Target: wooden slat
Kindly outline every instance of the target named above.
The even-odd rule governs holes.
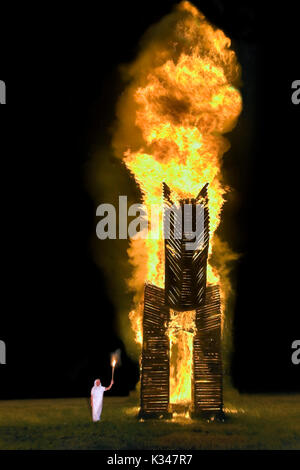
[[[208,253],[209,237],[209,218],[208,207],[207,184],[202,189],[196,199],[185,199],[180,201],[181,209],[181,213],[170,212],[173,205],[170,188],[163,182],[164,212],[164,228],[170,227],[170,237],[166,239],[166,231],[165,234],[165,288],[166,304],[171,308],[181,311],[192,310],[201,305],[204,297],[206,284],[206,274]],[[182,225],[184,221],[183,214],[183,207],[185,203],[194,206],[188,222],[194,230],[196,226],[196,208],[197,204],[202,205],[203,209],[203,229],[200,227],[196,237],[196,242],[203,241],[201,249],[193,250],[187,250],[186,245],[192,241],[189,238],[190,232],[185,231],[185,227],[183,227],[183,233],[181,239],[175,239],[174,226],[179,217]]]
[[[194,338],[194,406],[195,412],[206,413],[217,413],[222,412],[223,403],[221,345],[221,318],[220,301],[219,286],[208,286],[206,290],[204,303],[196,311],[196,321],[197,333]]]
[[[169,310],[165,305],[165,299],[164,290],[150,284],[146,284],[145,288],[144,301],[143,334],[142,368],[141,387],[141,416],[145,417],[154,415],[167,414],[169,406],[169,341],[166,333],[167,325],[169,318]]]

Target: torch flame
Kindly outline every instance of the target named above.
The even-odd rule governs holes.
[[[152,29],[149,34],[151,40],[145,45],[139,57],[127,70],[131,82],[120,99],[118,107],[119,124],[114,137],[115,150],[133,175],[141,190],[143,201],[150,215],[154,204],[162,207],[162,182],[166,183],[179,199],[196,197],[202,187],[209,182],[208,191],[210,223],[210,256],[214,251],[214,234],[219,224],[225,191],[221,178],[222,155],[229,149],[229,143],[222,135],[233,129],[242,108],[241,94],[236,87],[239,81],[240,69],[235,53],[230,49],[231,41],[222,31],[213,27],[191,3],[184,1],[179,4],[175,10]],[[144,283],[148,282],[164,288],[164,243],[162,233],[159,239],[150,238],[153,227],[149,226],[149,237],[145,240],[132,240],[128,255],[135,270],[129,284],[137,292],[136,299],[141,302]],[[175,338],[174,317],[169,332],[171,345],[176,342],[187,368],[192,368],[192,358],[189,339],[193,335],[187,331],[183,334],[188,345],[185,349],[179,345],[180,335]],[[178,384],[173,395],[184,402],[190,394],[190,375],[184,366],[175,379]],[[142,310],[137,308],[130,315],[138,342],[142,343]],[[208,283],[220,282],[219,274],[208,262]]]

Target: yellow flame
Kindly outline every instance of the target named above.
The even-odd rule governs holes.
[[[133,330],[135,333],[135,339],[138,344],[142,345],[143,340],[142,331],[142,313],[135,309],[136,310],[132,310],[129,314],[129,316]]]
[[[223,154],[229,149],[229,143],[222,135],[234,128],[242,107],[241,95],[236,87],[239,81],[240,69],[235,53],[230,49],[231,41],[222,31],[213,27],[191,3],[184,1],[179,4],[175,10],[150,31],[138,59],[126,70],[130,82],[119,102],[118,109],[118,127],[114,136],[115,153],[122,158],[141,189],[143,200],[149,215],[153,204],[162,206],[162,182],[166,183],[178,199],[196,197],[202,187],[208,182],[210,226],[210,256],[214,250],[214,233],[219,225],[225,190],[221,180],[221,163]],[[137,293],[136,298],[140,300],[145,281],[164,288],[164,248],[163,237],[152,239],[150,234],[155,228],[150,226],[147,240],[132,240],[128,256],[135,269],[129,284]],[[191,369],[191,334],[183,330],[180,334],[174,317],[169,332],[171,348],[176,344],[181,356],[185,357],[186,367]],[[177,378],[178,387],[174,384],[175,365],[171,362],[174,374],[171,384],[172,398],[184,402],[190,395],[190,386],[183,379],[182,374],[192,377],[187,370],[182,370]],[[137,341],[142,343],[142,309],[135,309],[130,314]],[[208,283],[219,282],[219,272],[208,263]],[[182,325],[184,315],[177,315],[178,325]]]
[[[168,332],[170,343],[170,404],[190,404],[192,397],[192,390],[191,386],[193,361],[193,339],[195,328],[195,311],[179,312],[170,309],[170,319]]]

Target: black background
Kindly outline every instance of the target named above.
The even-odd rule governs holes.
[[[127,394],[138,380],[138,365],[128,357],[116,327],[116,311],[108,294],[107,275],[96,266],[90,245],[95,229],[95,204],[86,186],[84,174],[93,148],[99,143],[109,145],[116,101],[122,90],[118,64],[132,61],[137,53],[139,39],[148,27],[170,11],[174,1],[115,2],[73,5],[66,9],[54,4],[3,12],[1,37],[0,79],[7,83],[7,105],[0,108],[1,126],[2,228],[2,299],[0,337],[7,344],[7,365],[0,365],[0,398],[68,396],[88,395],[94,377],[100,375],[105,385],[110,379],[109,353],[118,347],[122,349],[123,366],[116,373],[116,386],[110,393]],[[274,392],[299,391],[299,367],[291,363],[291,344],[299,335],[299,228],[299,156],[298,143],[300,107],[291,103],[291,82],[299,78],[299,15],[293,2],[285,2],[279,8],[273,3],[256,6],[249,2],[207,1],[194,1],[207,18],[230,35],[242,67],[244,109],[236,128],[229,136],[232,147],[224,162],[224,172],[234,190],[224,210],[223,232],[235,250],[244,254],[236,266],[236,300],[234,330],[233,383],[242,391]]]

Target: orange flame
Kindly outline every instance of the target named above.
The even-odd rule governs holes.
[[[135,339],[138,344],[142,345],[143,338],[142,331],[142,312],[138,309],[134,309],[136,310],[132,310],[129,314],[129,318],[131,322],[132,327],[135,333]]]
[[[193,339],[195,327],[195,311],[179,312],[172,310],[170,312],[170,320],[168,332],[170,343],[170,404],[187,404],[191,402],[192,387],[192,369]]]
[[[147,41],[139,57],[127,70],[131,82],[119,101],[118,110],[119,125],[114,137],[115,152],[121,156],[141,189],[143,201],[150,215],[154,204],[162,207],[162,182],[166,183],[178,198],[195,197],[203,186],[208,183],[210,226],[210,255],[214,250],[214,233],[219,224],[225,189],[221,181],[221,163],[223,154],[229,149],[229,143],[222,135],[233,129],[242,108],[241,95],[236,87],[239,80],[240,70],[235,53],[230,49],[231,41],[222,31],[213,27],[191,3],[184,1],[177,6],[176,10],[165,18],[149,32]],[[144,282],[147,281],[160,287],[164,287],[164,245],[161,230],[159,239],[152,239],[151,234],[158,228],[150,226],[147,240],[132,240],[128,255],[135,269],[129,285],[137,291],[137,299],[141,299]],[[193,335],[185,330],[176,337],[175,316],[169,330],[170,344],[176,344],[181,356],[188,357],[187,367],[192,367],[189,338]],[[190,394],[190,386],[182,376],[189,374],[186,370],[180,372],[176,380],[179,385],[173,387],[175,397],[184,402]],[[138,343],[142,343],[142,309],[135,309],[130,315]],[[208,262],[208,283],[219,283],[219,274]],[[178,325],[182,325],[182,315],[177,315]],[[176,369],[171,359],[171,368]]]

